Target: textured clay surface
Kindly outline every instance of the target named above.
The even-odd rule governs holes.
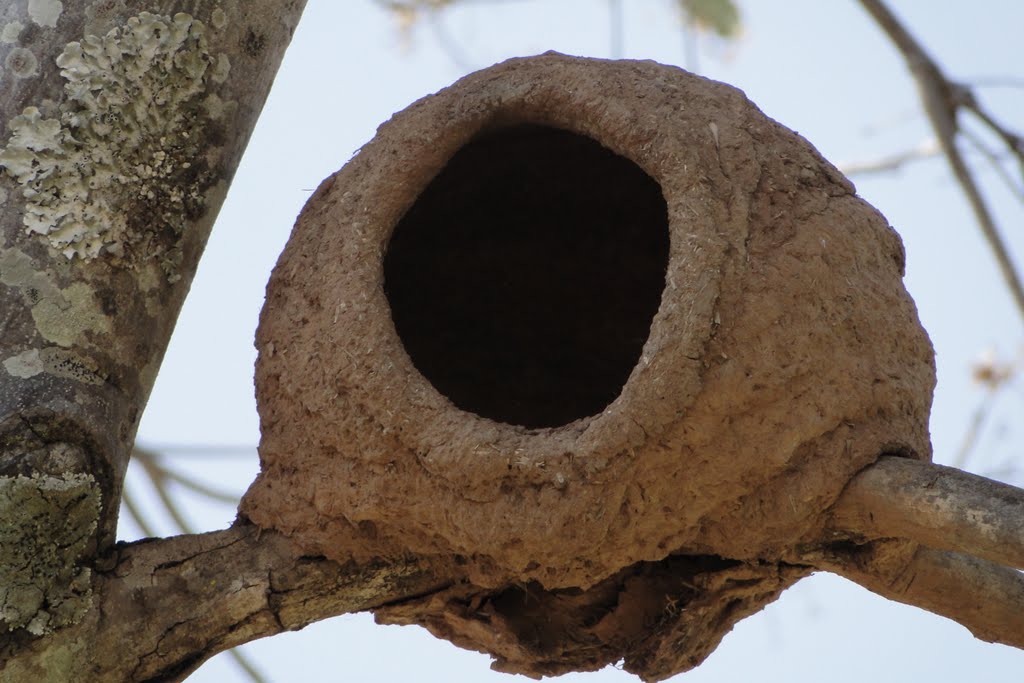
[[[898,564],[914,549],[898,542],[858,547],[849,539],[827,538],[822,526],[829,508],[852,476],[884,453],[930,459],[927,424],[934,379],[933,352],[902,282],[904,255],[900,240],[887,223],[808,142],[766,117],[734,88],[651,62],[603,61],[549,55],[509,61],[474,74],[398,114],[310,199],[272,276],[257,338],[257,396],[262,428],[262,470],[240,510],[260,526],[281,530],[315,553],[340,560],[419,555],[460,580],[450,591],[377,612],[382,621],[424,624],[437,635],[496,656],[495,668],[534,676],[592,669],[623,659],[625,668],[653,681],[698,665],[736,621],[758,610],[814,567],[814,558],[850,553]]]

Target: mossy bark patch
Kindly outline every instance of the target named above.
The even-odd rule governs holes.
[[[68,474],[59,476],[0,476],[0,515],[5,521],[0,533],[0,626],[7,630],[24,628],[35,635],[43,635],[57,628],[75,623],[91,605],[90,570],[80,565],[95,537],[100,510],[99,488],[90,476]]]

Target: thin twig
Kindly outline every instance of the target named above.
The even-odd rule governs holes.
[[[610,54],[612,58],[617,59],[623,58],[624,50],[624,21],[623,0],[608,0],[608,6],[610,38]]]
[[[451,38],[441,18],[441,9],[432,9],[427,12],[428,23],[438,44],[457,68],[466,73],[476,70],[473,61],[466,56],[455,40]]]
[[[977,443],[985,419],[990,415],[995,396],[994,390],[988,390],[974,412],[957,454],[951,462],[952,466],[958,468],[964,467]]]
[[[839,169],[846,175],[863,175],[897,171],[910,162],[925,160],[937,156],[942,153],[938,143],[933,139],[929,139],[912,149],[879,159],[865,162],[854,162],[838,164]]]
[[[158,537],[155,528],[142,513],[133,496],[130,490],[126,488],[122,495],[122,502],[129,515],[142,532],[145,537],[153,538]]]
[[[683,26],[680,32],[684,57],[683,61],[686,69],[692,73],[699,73],[699,53],[698,48],[699,32],[695,30],[695,24],[684,16]]]
[[[955,138],[960,129],[955,117],[959,108],[977,106],[969,91],[947,79],[936,63],[881,0],[859,0],[902,54],[918,86],[924,108],[953,173],[967,198],[980,228],[991,249],[1020,314],[1024,317],[1024,286],[981,193],[955,143]]]
[[[972,93],[964,106],[989,127],[1004,143],[1017,159],[1023,178],[1024,176],[1024,140],[1018,135],[1010,131],[996,121],[986,110],[982,109],[977,99]]]
[[[144,467],[158,473],[161,479],[173,481],[188,489],[205,497],[230,505],[236,505],[240,497],[214,488],[172,469],[166,467],[160,463],[159,458],[156,454],[144,449],[136,448],[134,456]]]
[[[970,82],[976,87],[993,88],[1005,88],[1024,89],[1024,79],[1007,76],[989,76],[985,77],[970,78]]]
[[[168,478],[165,472],[155,464],[152,458],[141,455],[136,450],[136,459],[152,482],[158,498],[166,511],[180,531],[190,534],[195,533],[179,509],[176,503],[171,497],[167,489]]]
[[[247,656],[236,647],[228,651],[229,656],[234,660],[236,664],[250,679],[254,683],[267,683],[267,679],[262,674],[254,665]]]
[[[139,446],[135,447],[150,453],[171,454],[178,456],[200,456],[204,458],[213,457],[238,457],[243,456],[250,457],[257,451],[256,447],[251,445],[227,445],[205,444],[155,444],[151,443],[144,447]]]
[[[964,127],[960,133],[973,145],[976,150],[984,156],[998,176],[1012,193],[1016,196],[1018,200],[1024,203],[1024,187],[1016,182],[1003,166],[1002,161],[997,153],[990,149],[984,143],[979,136]]]

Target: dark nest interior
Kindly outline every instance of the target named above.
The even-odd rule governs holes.
[[[634,163],[583,135],[540,125],[515,125],[482,133],[459,150],[427,186],[395,227],[384,260],[385,289],[397,332],[418,371],[459,408],[498,421],[532,428],[555,427],[602,412],[619,394],[640,356],[661,300],[669,252],[667,207],[659,185]]]

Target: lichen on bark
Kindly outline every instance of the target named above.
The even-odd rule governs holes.
[[[37,636],[77,622],[91,603],[90,570],[80,565],[95,534],[100,507],[99,488],[91,474],[48,475],[36,473],[31,476],[0,476],[0,516],[6,521],[0,530],[0,631],[23,628]]]
[[[184,225],[183,218],[194,218],[205,212],[205,192],[214,181],[205,156],[207,140],[195,131],[210,114],[205,103],[210,84],[223,82],[231,65],[225,56],[211,53],[207,41],[208,26],[184,12],[171,17],[143,12],[101,36],[86,34],[81,41],[70,42],[55,60],[64,82],[64,99],[59,105],[28,106],[9,122],[11,137],[0,153],[0,167],[20,185],[25,202],[23,225],[28,232],[38,234],[68,258],[92,259],[104,254],[117,258],[134,251],[142,259],[157,258],[169,275],[181,259],[176,246]]]

